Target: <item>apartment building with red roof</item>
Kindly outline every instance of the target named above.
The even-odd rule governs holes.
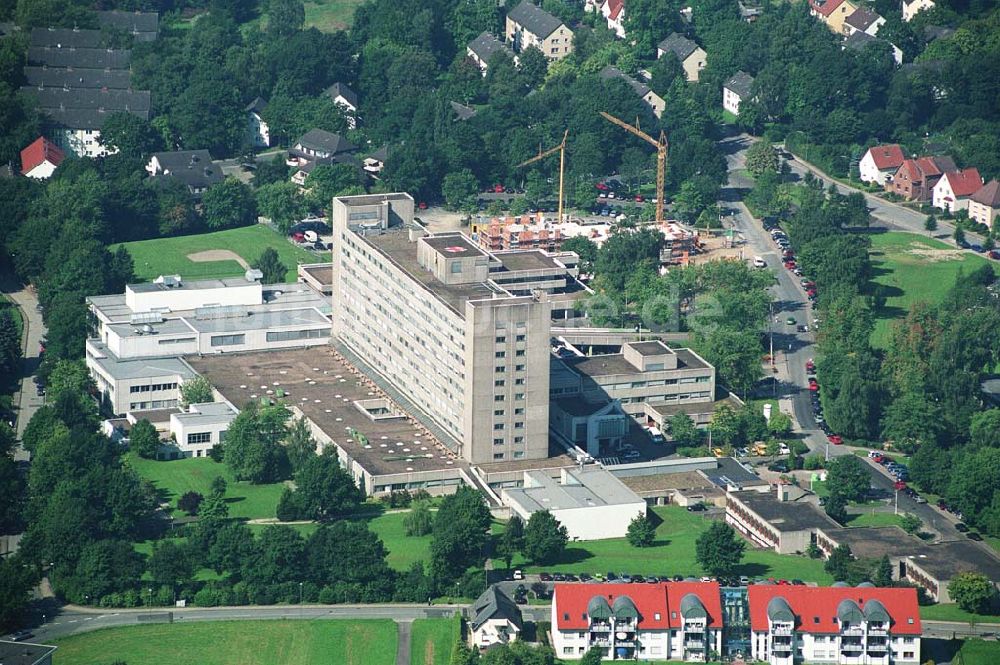
[[[941,177],[935,185],[932,191],[932,204],[936,207],[954,213],[959,210],[968,208],[970,197],[982,188],[983,180],[977,168],[967,168],[960,171],[948,172]]]
[[[579,659],[592,647],[600,647],[606,660],[678,660],[692,662],[704,662],[713,654],[721,653],[723,620],[720,588],[717,582],[697,582],[693,581],[625,584],[555,584],[552,606],[552,638],[557,657],[564,659]]]
[[[821,587],[778,585],[750,585],[748,591],[752,659],[775,665],[791,665],[802,662],[818,662],[848,665],[859,663],[882,665],[909,665],[920,663],[921,624],[916,590],[912,588],[877,588],[869,585]]]
[[[868,149],[859,162],[860,181],[885,185],[887,178],[891,176],[897,171],[904,161],[905,157],[901,147],[897,144],[876,145]]]

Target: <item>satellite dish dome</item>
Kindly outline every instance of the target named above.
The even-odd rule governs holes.
[[[143,332],[148,334],[153,332],[153,329],[151,325],[147,323],[142,326],[142,328]]]

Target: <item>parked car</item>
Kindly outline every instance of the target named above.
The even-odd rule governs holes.
[[[983,539],[981,535],[979,533],[970,531],[965,535],[970,539],[976,541],[982,541]]]
[[[995,260],[1000,260],[1000,251],[996,250],[992,250],[988,252],[988,257]]]
[[[30,630],[25,629],[14,632],[7,637],[8,640],[14,642],[20,642],[25,641],[33,637],[33,633]]]
[[[520,569],[515,569],[513,572],[513,579],[516,580],[523,580],[524,578],[524,574],[522,570]]]
[[[581,582],[589,582],[594,579],[590,574],[586,573],[580,573],[578,577]]]
[[[955,529],[961,533],[965,533],[969,531],[969,529],[967,525],[962,522],[957,522],[955,525]]]
[[[843,445],[843,440],[841,436],[836,434],[832,434],[827,437],[829,442],[834,445]]]
[[[686,509],[690,512],[700,512],[705,510],[705,506],[701,503],[693,503],[695,504],[688,505]]]
[[[814,373],[816,368],[814,361],[810,359],[806,362],[805,367],[807,372],[810,373]]]
[[[779,460],[767,466],[767,468],[769,471],[781,473],[787,473],[789,470],[789,466],[786,460]]]
[[[540,580],[544,582],[552,581],[552,576],[550,573],[546,572],[541,572],[539,575]]]

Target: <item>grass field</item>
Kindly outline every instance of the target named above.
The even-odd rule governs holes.
[[[305,28],[314,27],[323,32],[332,32],[349,28],[352,24],[355,11],[366,0],[308,0],[304,3],[305,9]]]
[[[934,304],[941,301],[954,283],[960,271],[968,273],[986,263],[986,259],[950,246],[942,242],[902,231],[871,235],[871,258],[875,274],[874,281],[887,289],[888,295],[885,306],[878,312],[872,342],[877,347],[885,347],[888,342],[892,321],[903,317],[913,303],[922,301]]]
[[[1000,662],[1000,642],[992,641],[986,641],[978,639],[964,640],[961,650],[952,661],[957,665],[995,665]]]
[[[872,513],[871,511],[854,516],[850,516],[848,526],[855,527],[870,527],[901,526],[902,515],[895,515],[890,512],[880,512]]]
[[[1000,623],[1000,616],[996,615],[980,615],[966,612],[954,604],[938,604],[934,605],[926,606],[920,608],[920,614],[923,619],[945,621],[951,621],[967,623],[973,622],[978,623]]]
[[[430,560],[430,546],[432,538],[430,535],[422,536],[406,536],[404,529],[404,522],[407,512],[383,514],[368,520],[369,528],[382,539],[389,553],[387,559],[390,566],[397,570],[404,571],[409,569],[414,562],[423,561],[428,565]]]
[[[515,558],[514,566],[522,566],[533,573],[543,570],[575,573],[584,572],[592,573],[623,572],[646,575],[702,575],[703,571],[695,559],[695,543],[699,535],[709,527],[710,521],[701,517],[699,513],[691,513],[680,507],[666,506],[652,509],[663,521],[657,528],[657,536],[654,546],[647,548],[634,548],[624,538],[570,543],[560,563],[544,567],[527,565]],[[770,577],[801,580],[827,584],[832,583],[832,579],[823,569],[823,561],[789,555],[780,555],[770,550],[759,550],[748,547],[743,562],[736,573],[753,577]]]
[[[319,256],[295,246],[266,226],[257,225],[235,229],[195,235],[156,239],[124,243],[134,260],[136,278],[151,280],[160,275],[179,274],[186,279],[204,279],[242,276],[245,270],[236,260],[197,262],[187,259],[189,254],[212,250],[228,250],[240,256],[249,264],[255,262],[265,248],[273,247],[288,270],[286,280],[292,282],[296,281],[296,267],[302,263],[315,263],[321,260]]]
[[[127,459],[139,474],[153,482],[162,495],[163,500],[169,500],[172,507],[176,507],[177,498],[189,491],[195,491],[207,496],[210,492],[211,481],[217,476],[222,476],[227,482],[226,498],[231,518],[274,518],[277,505],[284,487],[281,483],[262,485],[253,485],[249,483],[236,481],[227,467],[208,458],[192,458],[170,461],[156,461],[143,459],[131,453]]]
[[[394,665],[396,649],[396,625],[391,620],[319,621],[273,621],[201,622],[134,626],[96,631],[56,641],[57,650],[53,659],[54,665],[91,665],[123,661],[131,665],[272,665],[313,665],[317,663],[336,663],[342,665]]]
[[[460,637],[461,630],[460,623],[454,619],[415,619],[412,626],[410,665],[446,665],[450,662],[452,649]]]

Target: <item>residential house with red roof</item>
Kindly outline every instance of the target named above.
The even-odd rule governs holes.
[[[895,194],[907,200],[914,201],[927,201],[931,199],[933,189],[944,173],[951,172],[958,170],[952,158],[945,156],[937,157],[926,156],[904,160],[892,177],[886,179],[885,188],[887,192]]]
[[[720,586],[715,582],[662,582],[654,584],[555,584],[552,605],[552,629],[553,643],[557,656],[562,659],[580,659],[592,646],[602,648],[602,658],[609,660],[678,660],[692,662],[705,662],[711,653],[722,653],[722,614]]]
[[[791,665],[802,662],[849,664],[906,665],[920,663],[921,626],[916,588],[878,588],[864,585],[857,587],[844,586],[818,587],[779,585],[750,585],[748,589],[752,659],[776,665]]]
[[[970,197],[983,187],[983,179],[976,168],[968,168],[960,171],[947,172],[938,180],[932,191],[932,204],[936,207],[954,213],[961,209],[967,209]]]
[[[868,149],[859,163],[860,181],[885,185],[887,178],[897,172],[905,159],[902,149],[898,144],[877,145]]]
[[[975,222],[986,225],[992,229],[1000,216],[1000,181],[993,179],[982,187],[969,198],[968,206],[969,216]]]
[[[601,13],[606,19],[608,28],[614,32],[620,38],[624,38],[626,34],[624,29],[625,7],[624,0],[605,0],[601,8]]]
[[[844,24],[847,18],[857,10],[858,6],[849,0],[809,0],[810,14],[824,22],[832,31],[838,34],[844,34]]]
[[[64,152],[55,144],[44,137],[40,137],[21,151],[21,173],[29,178],[48,179],[65,158]]]

